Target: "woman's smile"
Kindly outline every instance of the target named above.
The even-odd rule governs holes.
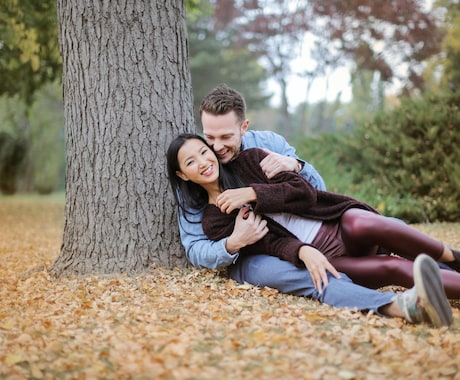
[[[212,164],[206,168],[201,174],[205,176],[209,176],[213,174],[214,173],[214,169]]]

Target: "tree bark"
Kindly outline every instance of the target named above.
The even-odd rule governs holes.
[[[103,273],[136,273],[146,270],[153,264],[168,266],[184,266],[186,261],[178,234],[176,209],[167,178],[165,152],[170,142],[178,133],[194,130],[185,20],[185,8],[183,0],[58,0],[59,41],[63,64],[63,82],[67,161],[66,168],[66,189],[65,224],[61,251],[51,270],[53,275]]]

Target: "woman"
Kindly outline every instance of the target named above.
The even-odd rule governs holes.
[[[266,235],[258,242],[241,250],[250,253],[267,252],[290,261],[297,265],[304,263],[318,292],[311,295],[318,300],[323,292],[322,284],[326,293],[330,292],[330,287],[337,289],[337,281],[341,276],[319,251],[323,250],[332,256],[346,254],[351,250],[364,247],[364,241],[369,252],[374,251],[366,239],[360,240],[350,231],[346,243],[337,240],[330,244],[325,233],[331,231],[328,223],[323,224],[329,227],[324,230],[322,220],[334,222],[339,225],[350,223],[344,220],[347,210],[352,211],[349,218],[358,218],[355,212],[374,214],[375,212],[371,207],[347,197],[325,192],[317,192],[304,179],[297,175],[281,173],[270,181],[262,174],[258,162],[267,154],[260,149],[250,149],[243,152],[223,170],[212,150],[200,136],[188,134],[180,136],[171,143],[167,153],[169,178],[176,198],[183,211],[187,208],[204,209],[203,220],[203,228],[211,239],[219,239],[230,234],[236,217],[253,217],[258,213],[269,213],[282,223],[290,223],[285,214],[275,216],[273,213],[283,212],[304,215],[310,219],[293,217],[294,225],[287,226],[299,230],[309,230],[312,243],[300,240],[280,224],[267,217],[267,225],[263,225]],[[407,309],[393,294],[390,303],[381,303],[381,299],[376,301],[382,293],[348,283],[346,276],[340,284],[350,286],[350,292],[363,291],[367,296],[357,297],[356,301],[345,300],[344,306],[371,309],[386,315],[395,316],[394,311],[387,310],[396,307],[396,314]],[[433,260],[424,255],[414,265],[416,285],[410,292],[417,292],[417,278],[426,278],[420,273],[415,273],[417,268],[431,269],[423,271],[426,276],[429,271],[434,283],[428,289],[436,289],[436,279],[439,275],[438,285],[442,288],[439,271]],[[436,297],[436,306],[428,307],[432,314],[441,308],[445,314],[449,314],[450,306],[446,306],[442,297],[439,293]],[[324,274],[315,272],[315,265],[319,260],[326,261]],[[254,212],[240,206],[251,202],[254,207]],[[443,324],[449,323],[449,317],[445,317]],[[341,306],[340,301],[334,300],[333,304]],[[330,272],[333,276],[326,275],[326,270]],[[244,182],[252,184],[247,187]],[[406,313],[406,319],[411,320]]]

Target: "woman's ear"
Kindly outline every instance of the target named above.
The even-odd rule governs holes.
[[[187,176],[183,173],[180,171],[176,171],[176,175],[180,178],[185,181],[188,181],[189,180]]]

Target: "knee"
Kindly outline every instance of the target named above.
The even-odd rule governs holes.
[[[402,258],[390,256],[386,257],[381,257],[381,263],[379,266],[380,270],[387,276],[390,277],[403,279],[404,278],[412,278],[413,268],[413,262],[409,260]]]
[[[350,209],[343,214],[341,222],[342,231],[347,235],[354,238],[368,237],[371,232],[376,228],[376,224],[374,219],[372,213],[367,211],[355,209]]]

